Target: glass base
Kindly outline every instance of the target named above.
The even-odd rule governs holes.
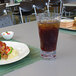
[[[41,51],[41,57],[48,60],[56,59],[56,51],[49,52],[43,51]]]

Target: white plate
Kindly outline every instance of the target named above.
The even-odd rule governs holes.
[[[11,59],[7,60],[0,60],[0,65],[3,65],[12,63],[18,61],[27,56],[30,52],[30,51],[27,45],[23,43],[18,42],[6,41],[2,41],[4,42],[8,45],[6,46],[11,46],[19,52],[18,56],[15,57]]]

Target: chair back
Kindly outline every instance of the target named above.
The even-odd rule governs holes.
[[[33,4],[34,12],[35,12],[35,16],[39,13],[41,13],[45,11],[46,7],[46,2],[48,1],[44,0],[32,0]]]
[[[20,5],[22,11],[27,12],[31,11],[33,9],[32,4],[31,2],[21,2]]]
[[[33,10],[33,6],[31,2],[21,2],[20,5],[19,9],[21,20],[22,24],[24,22],[23,19],[23,14],[25,14],[25,16],[31,15]],[[26,21],[25,20],[25,22],[26,22]]]
[[[6,9],[6,4],[0,4],[0,16],[4,14],[4,10]]]
[[[0,3],[4,3],[4,0],[0,0]]]
[[[60,6],[60,0],[50,0],[50,4],[53,8],[54,7]]]
[[[13,25],[13,23],[11,19],[10,15],[2,15],[4,16],[0,16],[0,28],[9,26]]]
[[[10,0],[4,0],[4,3],[10,3]]]
[[[37,9],[44,9],[46,5],[45,6],[46,1],[44,0],[33,0],[33,4],[35,5]]]

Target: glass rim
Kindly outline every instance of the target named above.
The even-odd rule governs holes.
[[[43,12],[45,13],[41,13],[37,14],[36,19],[38,21],[47,20],[45,21],[52,20],[56,20],[60,21],[61,19],[61,15],[57,13],[52,13],[52,14],[49,12]]]

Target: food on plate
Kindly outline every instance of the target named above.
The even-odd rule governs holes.
[[[74,30],[76,30],[76,26],[72,26],[74,27],[70,27],[69,29]]]
[[[6,45],[7,44],[1,41],[0,42],[0,60],[3,59],[10,59],[15,57],[19,54],[18,53],[17,51],[12,48],[14,47],[10,47]]]
[[[70,19],[62,19],[60,23],[60,27],[63,28],[68,28],[73,26],[74,22],[74,20]]]
[[[2,32],[1,34],[4,39],[8,40],[13,38],[14,34],[14,32],[12,31],[5,31],[7,32]]]
[[[7,35],[5,34],[10,35],[10,32],[6,31],[3,35]]]
[[[74,17],[74,26],[76,26],[76,17]]]
[[[75,22],[76,21],[76,17],[74,17]]]

